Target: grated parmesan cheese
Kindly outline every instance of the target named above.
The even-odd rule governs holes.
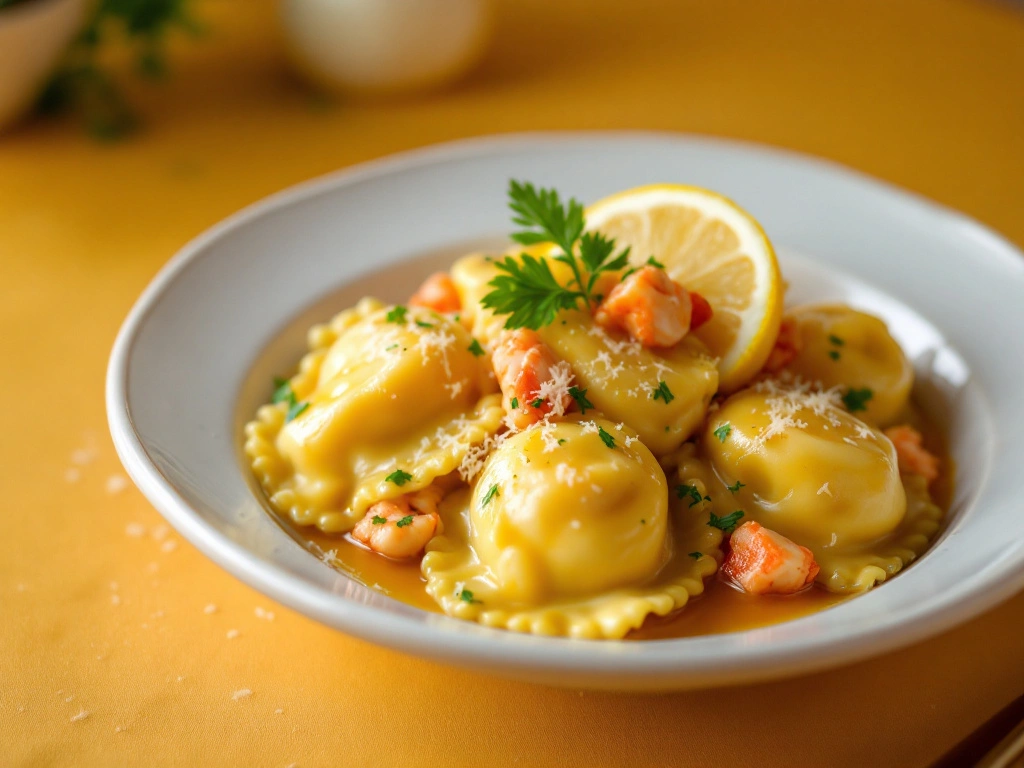
[[[550,368],[551,378],[540,384],[536,395],[551,405],[550,415],[557,416],[565,415],[565,407],[573,401],[569,391],[574,382],[573,372],[568,362],[563,360],[559,362]]]
[[[555,477],[557,481],[569,487],[574,487],[578,479],[582,481],[579,470],[575,467],[563,462],[555,466]]]
[[[232,698],[233,701],[238,701],[243,698],[245,698],[252,695],[252,690],[245,688],[233,691]]]

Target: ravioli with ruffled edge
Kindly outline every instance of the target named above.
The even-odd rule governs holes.
[[[669,490],[664,470],[631,428],[600,418],[586,420],[579,418],[534,426],[509,437],[491,454],[473,488],[468,507],[444,514],[444,533],[429,542],[422,564],[428,591],[449,615],[517,631],[584,638],[621,638],[651,615],[664,616],[683,607],[689,598],[703,591],[703,579],[715,572],[722,532],[707,525],[708,515],[702,511],[669,509]]]
[[[894,445],[883,433],[865,424],[843,408],[839,389],[824,390],[796,380],[785,382],[768,380],[732,396],[710,417],[701,438],[701,449],[713,472],[710,495],[718,510],[741,511],[749,518],[811,550],[820,569],[816,580],[830,591],[863,591],[897,572],[922,553],[939,526],[943,512],[931,501],[925,481],[919,475],[901,474]]]
[[[389,307],[374,299],[364,299],[356,308],[340,313],[327,325],[314,327],[309,334],[310,351],[301,361],[298,373],[289,381],[299,412],[289,421],[289,402],[262,406],[246,428],[245,450],[272,506],[298,525],[312,525],[329,534],[350,531],[373,503],[425,488],[436,479],[457,471],[468,455],[497,431],[505,415],[487,360],[473,349],[474,341],[461,324],[446,316],[422,308]]]

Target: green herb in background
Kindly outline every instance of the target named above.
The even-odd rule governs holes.
[[[62,62],[36,103],[38,111],[45,114],[74,111],[81,115],[88,133],[99,140],[107,141],[119,139],[138,127],[138,118],[121,93],[112,75],[100,63],[100,55],[104,46],[119,40],[127,43],[132,52],[137,73],[142,77],[151,80],[160,80],[167,72],[164,48],[166,36],[175,30],[194,35],[202,34],[203,29],[189,14],[190,0],[99,0],[92,17],[65,54]],[[1,7],[19,0],[0,0]]]

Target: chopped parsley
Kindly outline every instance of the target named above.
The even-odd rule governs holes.
[[[540,408],[544,403],[544,398],[537,398],[529,404],[534,408]]]
[[[660,381],[658,387],[652,391],[651,398],[656,401],[662,399],[666,405],[676,398],[665,381]]]
[[[386,518],[379,515],[375,515],[371,520],[373,525],[381,525],[387,523]]]
[[[829,334],[828,339],[830,343],[836,346],[845,346],[845,340],[833,334]]]
[[[723,444],[731,432],[731,424],[727,422],[718,428],[712,433],[720,440]]]
[[[867,404],[873,397],[873,391],[869,388],[855,389],[851,388],[842,396],[842,400],[847,409],[852,413],[867,410]]]
[[[677,498],[682,499],[691,498],[689,506],[691,508],[701,502],[708,499],[702,495],[697,487],[693,485],[681,484],[676,487]]]
[[[408,526],[412,524],[414,517],[415,516],[410,514],[403,517],[396,522],[396,527],[400,528]]]
[[[744,515],[743,510],[737,510],[728,515],[721,517],[716,516],[713,511],[709,513],[710,517],[707,525],[721,530],[726,533],[731,533],[736,527],[739,521]]]
[[[397,305],[387,312],[385,320],[390,323],[401,324],[405,322],[405,318],[408,310],[405,306]]]
[[[652,266],[661,269],[665,269],[665,265],[659,261],[652,255],[647,258],[646,265]]]
[[[703,553],[695,551],[696,552],[692,552],[688,553],[688,556],[696,560],[701,558],[703,555]]]
[[[458,596],[463,602],[470,603],[481,602],[474,598],[474,593],[467,589],[463,588],[460,592]]]
[[[387,476],[386,476],[385,480],[398,486],[402,486],[407,482],[412,479],[412,475],[400,469],[396,469],[396,470]]]
[[[272,403],[277,404],[283,402],[287,402],[291,404],[295,402],[295,396],[291,388],[289,380],[276,377],[274,379],[274,391],[272,397]]]
[[[601,427],[599,425],[598,430],[598,434],[603,443],[609,448],[615,448],[615,440],[613,436]]]
[[[294,402],[289,408],[285,418],[286,423],[291,421],[303,413],[309,406],[309,402]]]
[[[398,343],[394,343],[385,348],[385,351],[389,351],[399,347],[400,346]]]
[[[417,319],[415,321],[416,325],[423,328],[433,328],[434,326],[433,324]]]
[[[836,350],[828,350],[828,356],[834,361],[838,361],[841,357],[840,353]]]
[[[734,484],[727,486],[727,488],[730,492],[735,493],[739,491],[743,487],[745,487],[745,484],[737,480]]]
[[[499,489],[497,484],[493,484],[487,492],[483,498],[481,502],[481,506],[485,506],[496,496],[500,495]]]
[[[561,445],[567,442],[567,439],[565,438],[559,438],[557,442],[558,442],[558,445]]]
[[[272,397],[273,404],[285,403],[289,406],[286,414],[285,423],[290,422],[306,410],[309,406],[309,402],[303,402],[298,400],[288,380],[275,377],[274,382],[275,388]]]
[[[513,410],[518,409],[519,406],[517,397],[513,397],[510,402],[510,405]]]
[[[586,397],[587,389],[581,389],[575,385],[568,388],[568,392],[580,409],[581,414],[585,414],[588,409],[593,409],[594,407],[592,403]]]
[[[469,345],[468,349],[473,355],[477,357],[485,355],[485,351],[480,344],[478,340],[474,339],[470,345]]]
[[[645,519],[641,519],[640,522],[642,524],[646,524],[646,520]]]

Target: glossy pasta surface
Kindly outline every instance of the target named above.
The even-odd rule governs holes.
[[[558,251],[535,249],[530,254],[469,255],[435,276],[405,305],[368,299],[309,332],[309,351],[246,427],[245,453],[273,511],[311,534],[336,566],[406,602],[495,628],[577,638],[669,637],[753,626],[817,610],[886,581],[923,554],[942,525],[941,489],[950,489],[953,473],[937,432],[913,401],[914,368],[881,319],[841,304],[788,307],[767,364],[726,396],[719,392],[719,360],[690,330],[714,315],[714,307],[662,273],[653,256],[642,268],[619,266],[586,281]],[[589,288],[552,309],[526,307],[537,326],[514,324],[495,297],[496,286],[517,269],[531,269],[552,285]],[[650,335],[637,334],[641,323],[655,323]]]

